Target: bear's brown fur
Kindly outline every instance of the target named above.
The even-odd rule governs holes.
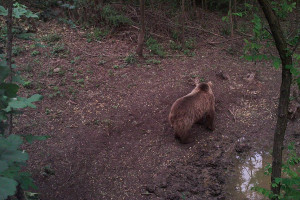
[[[199,123],[204,120],[206,128],[213,130],[215,129],[214,119],[215,117],[215,99],[214,95],[212,91],[212,82],[204,83],[200,83],[196,81],[196,87],[187,95],[178,99],[173,103],[169,116],[169,121],[175,132],[175,137],[179,139],[183,143],[190,143],[189,136],[189,131],[194,123]]]

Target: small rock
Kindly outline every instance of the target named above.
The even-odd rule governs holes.
[[[56,73],[60,71],[62,69],[58,68],[56,68],[52,71]]]
[[[222,79],[225,80],[230,80],[230,78],[228,74],[225,72],[221,71],[216,74],[216,75]]]
[[[146,186],[146,191],[148,191],[150,193],[154,193],[155,189],[155,186],[151,185],[147,185],[149,186]]]
[[[167,181],[166,180],[162,180],[161,185],[160,183],[160,188],[167,188],[168,184],[167,186]]]
[[[252,82],[253,81],[255,77],[255,73],[248,73],[244,79],[249,82]]]
[[[241,153],[249,151],[251,148],[248,144],[242,143],[238,143],[235,147],[235,149],[237,153]]]

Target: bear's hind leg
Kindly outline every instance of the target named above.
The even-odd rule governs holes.
[[[205,120],[206,124],[206,128],[207,128],[213,131],[214,129],[215,131],[215,112],[216,111],[212,110],[208,112],[206,116],[206,122]]]

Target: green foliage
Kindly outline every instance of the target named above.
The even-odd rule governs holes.
[[[5,200],[9,196],[15,195],[17,185],[20,184],[22,189],[27,190],[30,188],[36,189],[37,188],[32,179],[30,173],[21,171],[21,167],[25,165],[28,158],[28,154],[20,149],[21,144],[22,145],[23,141],[22,137],[17,135],[9,135],[7,138],[0,134],[0,200]],[[46,136],[38,136],[28,135],[23,137],[29,144],[36,140],[40,141],[45,140],[50,137]]]
[[[150,59],[145,62],[148,64],[155,64],[156,65],[161,64],[161,61],[159,60],[154,59]]]
[[[12,32],[14,36],[15,37],[19,39],[26,40],[33,40],[33,36],[36,34],[30,33],[25,33],[27,32],[23,29],[19,27],[17,28],[12,28]],[[4,26],[0,31],[0,42],[4,43],[6,42],[7,32],[7,26]]]
[[[126,64],[132,64],[136,62],[136,55],[135,54],[131,54],[127,56],[124,61],[125,61]]]
[[[165,55],[164,49],[163,49],[162,45],[159,44],[154,38],[150,37],[149,38],[146,42],[147,47],[149,48],[150,52],[161,57],[164,57]]]
[[[109,33],[110,31],[108,29],[104,29],[96,28],[94,30],[89,33],[87,33],[85,37],[87,38],[87,42],[91,42],[95,40],[98,41],[100,41],[106,38],[106,37]]]
[[[196,44],[196,42],[195,38],[190,38],[185,41],[185,46],[184,44],[185,48],[190,49],[194,49]]]
[[[288,146],[288,158],[282,165],[283,178],[277,178],[275,179],[275,183],[272,183],[272,187],[276,187],[280,184],[282,192],[280,196],[275,196],[272,192],[272,191],[267,189],[256,186],[252,188],[251,189],[271,199],[271,198],[276,197],[279,199],[285,200],[290,199],[300,199],[300,190],[299,192],[300,184],[300,158],[297,154],[295,148],[294,143],[293,143]],[[271,166],[269,163],[265,168],[265,173],[266,175],[270,175],[272,170]]]
[[[24,17],[29,18],[38,18],[38,16],[30,11],[31,10],[28,10],[26,6],[21,4],[17,2],[13,4],[14,8],[13,9],[13,16],[14,18],[18,18],[18,19],[24,16]],[[6,9],[2,6],[0,6],[0,16],[7,16],[8,12],[7,9]]]
[[[62,37],[58,34],[54,33],[55,34],[49,34],[45,36],[44,35],[41,39],[42,41],[47,43],[50,44],[54,44],[54,43],[59,41],[61,38]]]
[[[0,55],[0,200],[4,200],[16,193],[16,189],[18,185],[24,190],[28,190],[30,188],[37,188],[34,184],[30,174],[20,169],[25,165],[29,155],[24,151],[20,150],[23,140],[20,136],[14,135],[4,136],[5,128],[7,127],[8,119],[8,115],[20,113],[19,109],[29,107],[33,108],[37,107],[33,103],[42,99],[42,95],[35,94],[28,98],[21,97],[17,95],[19,88],[18,83],[22,83],[22,81],[17,70],[12,74],[10,67],[16,69],[17,65],[8,66],[4,55]],[[15,2],[13,12],[13,17],[20,18],[23,16],[26,18],[35,18],[38,16],[27,10],[25,6]],[[48,138],[44,136],[37,136],[27,135],[29,136],[24,136],[27,141],[31,143],[35,140],[44,140]],[[0,5],[0,15],[7,16],[7,11]],[[16,55],[20,53],[21,49],[17,47],[13,47],[13,54]],[[12,75],[12,79],[9,83],[5,80]],[[29,34],[23,34],[24,39],[30,36]],[[17,31],[16,28],[13,33]]]
[[[117,12],[112,6],[108,5],[107,5],[103,7],[102,14],[103,19],[112,27],[119,27],[124,25],[128,25],[132,24],[132,21],[130,19],[123,15]]]
[[[19,97],[17,94],[19,87],[17,84],[13,83],[6,83],[5,80],[9,75],[10,73],[10,69],[9,69],[5,60],[4,60],[0,62],[0,113],[0,123],[4,123],[3,120],[6,120],[9,113],[14,113],[16,109],[24,108],[28,107],[35,108],[35,106],[33,103],[42,99],[41,95],[36,94],[28,98]],[[15,79],[19,78],[15,76]]]
[[[31,52],[31,56],[35,57],[36,56],[41,54],[39,51],[35,50]]]
[[[28,158],[28,154],[20,149],[20,146],[23,142],[22,137],[15,135],[11,135],[6,138],[0,135],[0,193],[0,200],[5,199],[9,196],[15,195],[17,185],[20,184],[23,189],[36,188],[31,178],[29,173],[25,172],[21,172],[21,167],[25,165]]]
[[[182,50],[182,45],[178,43],[174,42],[176,41],[171,40],[170,43],[170,48],[173,50]]]
[[[195,53],[192,51],[188,49],[184,49],[183,52],[186,56],[190,56],[191,57],[195,56]]]
[[[103,39],[109,34],[109,31],[110,30],[106,29],[95,28],[94,33],[94,38],[98,41],[102,40]]]
[[[25,51],[25,48],[20,46],[14,46],[12,49],[12,53],[14,56],[18,56],[19,55]]]
[[[245,43],[244,50],[244,56],[241,56],[249,61],[254,61],[271,60],[274,67],[278,69],[281,64],[281,59],[277,56],[270,55],[266,55],[261,53],[264,49],[275,45],[271,39],[272,38],[271,34],[267,30],[266,26],[262,20],[257,14],[254,13],[252,22],[254,26],[253,27],[253,31],[254,35],[250,40],[244,39]],[[284,0],[279,2],[273,0],[272,3],[273,9],[278,17],[282,19],[286,18],[288,13],[292,12],[296,4],[290,0]],[[286,66],[294,76],[300,89],[300,70],[298,66],[299,59],[297,59],[297,55],[293,55],[294,59],[295,57],[293,65]],[[300,29],[298,29],[295,37],[287,38],[287,42],[291,47],[291,49],[288,49],[288,54],[293,53],[292,48],[296,46],[299,40],[300,34]],[[253,8],[248,4],[249,9]]]
[[[70,19],[60,18],[57,20],[61,23],[69,25],[70,27],[74,29],[75,27],[76,29],[76,24]]]
[[[60,56],[58,55],[63,54],[67,52],[67,50],[65,48],[64,44],[55,44],[57,45],[53,46],[51,53],[55,56]]]
[[[228,11],[227,15],[222,17],[222,21],[229,23],[230,11]],[[236,13],[231,13],[233,17],[234,16],[242,17],[247,13],[243,12],[238,12]]]
[[[296,2],[294,2],[291,0],[281,0],[280,2],[274,1],[271,2],[271,3],[273,6],[273,10],[276,12],[277,16],[283,19],[285,19],[287,17],[288,13],[292,12],[296,7]]]

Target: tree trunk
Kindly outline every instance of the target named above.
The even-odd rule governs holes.
[[[232,9],[232,0],[229,0],[229,13],[230,27],[231,37],[233,37],[233,24]]]
[[[192,0],[193,6],[193,12],[194,14],[196,19],[198,19],[197,8],[196,4],[196,0]]]
[[[233,17],[233,27],[236,31],[237,25],[237,17],[235,14]],[[235,13],[237,13],[237,0],[234,0],[233,11]]]
[[[12,16],[13,10],[13,2],[12,0],[8,0],[7,3],[8,11],[7,20],[6,18],[7,28],[7,35],[6,54],[6,58],[7,64],[10,69],[9,83],[10,81],[11,83],[13,78],[12,59],[12,46],[13,36],[12,32],[13,20]],[[9,116],[8,122],[9,122],[8,134],[12,134],[13,125],[12,120],[12,112]]]
[[[143,48],[145,33],[145,16],[144,12],[145,8],[145,0],[140,0],[140,14],[141,12],[140,17],[140,30],[138,38],[138,45],[136,51],[136,52],[139,57],[143,57]]]
[[[287,121],[288,109],[290,93],[290,88],[292,80],[292,75],[289,69],[287,69],[287,65],[292,65],[292,56],[288,53],[287,44],[282,31],[279,21],[274,12],[269,1],[267,0],[258,0],[259,3],[269,24],[275,43],[281,59],[282,65],[282,80],[280,90],[280,96],[278,108],[276,130],[275,128],[274,138],[272,160],[272,167],[271,182],[274,183],[275,179],[281,177],[282,159],[282,154],[284,138],[287,125]],[[271,187],[272,192],[276,195],[280,195],[280,185],[277,187]]]
[[[184,48],[185,33],[185,0],[182,0],[181,5],[182,3],[181,7],[182,9],[181,24],[181,43]]]

